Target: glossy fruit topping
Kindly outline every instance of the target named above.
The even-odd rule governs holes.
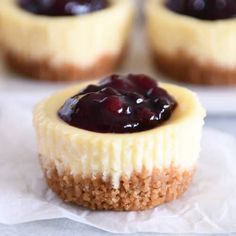
[[[58,112],[60,118],[70,125],[87,130],[104,133],[130,133],[148,130],[158,126],[169,119],[177,104],[174,98],[167,93],[163,88],[159,87],[156,81],[145,75],[139,74],[138,75],[131,74],[123,76],[117,75],[112,75],[106,78],[96,85],[90,85],[80,92],[67,100]]]
[[[100,10],[105,8],[109,6],[108,0],[18,0],[20,7],[32,13],[41,15],[54,16],[64,16],[77,15],[81,15]]]
[[[168,8],[177,13],[185,15],[190,16],[204,20],[217,20],[231,18],[236,17],[236,1],[234,0],[166,0],[166,4]]]

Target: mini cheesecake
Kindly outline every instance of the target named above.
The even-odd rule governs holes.
[[[96,210],[115,210],[120,211],[143,210],[174,200],[183,194],[191,182],[199,155],[201,134],[205,112],[196,95],[187,89],[169,84],[158,84],[146,75],[128,75],[124,76],[114,75],[100,82],[95,81],[78,85],[57,93],[38,104],[34,112],[34,125],[37,135],[39,155],[46,180],[51,189],[65,201]]]
[[[83,1],[79,0],[73,1],[66,1],[71,4],[81,4],[74,7],[74,12],[64,12],[59,7],[39,12],[35,11],[43,4],[47,2],[40,0],[5,0],[0,2],[0,30],[2,45],[6,60],[11,67],[17,71],[41,80],[81,80],[100,76],[109,73],[114,70],[119,63],[126,48],[133,16],[133,6],[131,0],[107,0],[108,4],[104,9],[99,9],[93,12],[84,12],[89,4],[103,2],[106,0],[93,0]],[[65,1],[56,0],[54,4],[60,4]],[[76,10],[84,14],[77,15]],[[64,9],[68,9],[70,5],[66,5]]]
[[[147,26],[150,44],[155,64],[159,71],[179,81],[198,84],[213,85],[227,85],[236,84],[236,48],[235,44],[236,38],[236,19],[234,18],[236,14],[236,2],[233,0],[221,1],[211,0],[213,1],[171,0],[148,0],[146,7],[147,19]]]

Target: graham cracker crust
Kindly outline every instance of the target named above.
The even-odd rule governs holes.
[[[157,70],[169,76],[175,80],[182,82],[193,83],[191,84],[214,85],[236,85],[236,67],[232,69],[228,69],[223,67],[220,67],[210,62],[208,63],[200,63],[194,58],[183,51],[179,51],[176,55],[172,56],[165,55],[164,53],[153,50],[153,57],[154,65],[156,66]]]
[[[151,175],[144,171],[141,173],[133,173],[130,178],[123,176],[120,180],[120,187],[117,189],[112,186],[111,178],[104,182],[101,175],[97,175],[92,177],[83,178],[82,176],[72,176],[69,170],[66,171],[60,176],[55,166],[52,165],[46,169],[44,165],[44,171],[47,182],[50,188],[62,199],[66,202],[74,203],[81,206],[95,210],[134,211],[145,210],[176,199],[184,193],[187,189],[192,180],[194,170],[190,170],[182,171],[176,168],[169,168],[162,170],[154,169]]]
[[[113,72],[119,65],[124,55],[126,50],[124,49],[120,54],[115,56],[113,55],[105,55],[98,59],[96,63],[87,68],[83,68],[78,66],[67,64],[56,66],[52,66],[49,59],[39,60],[33,60],[5,49],[4,57],[6,61],[8,66],[13,70],[20,73],[37,80],[60,81],[68,81],[83,80],[90,79],[108,74]]]

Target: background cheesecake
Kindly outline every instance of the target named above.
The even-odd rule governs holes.
[[[234,19],[236,12],[236,3],[234,0],[218,1],[214,0],[210,1],[205,0],[201,1],[183,0],[148,0],[146,5],[147,25],[149,40],[155,64],[160,71],[174,79],[185,82],[210,85],[225,85],[236,84],[236,48],[235,44],[236,38],[236,19]]]
[[[133,16],[133,6],[131,1],[127,0],[108,0],[68,1],[56,0],[48,6],[45,1],[39,0],[35,1],[29,0],[5,0],[0,2],[0,30],[2,45],[6,60],[11,67],[20,72],[38,79],[45,80],[77,80],[95,77],[108,73],[114,70],[119,63],[126,48]]]

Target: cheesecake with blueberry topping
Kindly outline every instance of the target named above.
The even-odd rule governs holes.
[[[80,80],[97,77],[109,73],[115,69],[119,63],[125,50],[127,43],[133,16],[133,6],[131,0],[57,0],[53,1],[33,0],[5,0],[0,2],[0,26],[1,42],[4,52],[6,60],[11,67],[17,71],[41,80]]]
[[[209,85],[227,85],[236,84],[236,48],[235,44],[236,38],[236,1],[230,0],[148,0],[146,6],[148,35],[155,64],[159,71],[178,81]]]
[[[34,112],[34,124],[37,135],[39,155],[48,185],[65,201],[93,209],[106,210],[144,210],[174,200],[184,193],[191,182],[199,155],[201,134],[205,112],[196,95],[187,89],[169,84],[158,83],[150,77],[140,74],[131,74],[127,75],[112,75],[99,82],[95,81],[78,85],[57,93],[38,104]]]

